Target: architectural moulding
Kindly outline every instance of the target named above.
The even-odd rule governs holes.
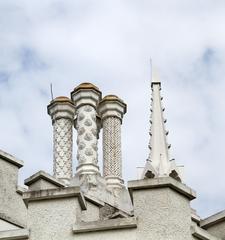
[[[50,188],[54,187],[55,188],[59,187],[63,187],[67,186],[61,181],[55,178],[49,174],[43,171],[39,171],[30,177],[26,179],[25,178],[24,184],[28,186],[29,186],[29,190],[33,190],[34,183],[36,185],[38,185],[36,184],[42,180],[43,180],[47,183],[48,183],[47,187]],[[39,190],[41,190],[41,185],[40,188]],[[35,185],[34,189],[36,187]],[[50,187],[51,186],[53,187]]]
[[[23,199],[27,207],[28,205],[28,203],[32,201],[40,201],[48,199],[55,199],[73,197],[78,197],[78,200],[80,204],[82,210],[86,210],[87,208],[85,199],[79,187],[68,187],[66,188],[52,189],[36,191],[29,191],[24,193],[23,195]]]
[[[19,240],[25,239],[29,239],[29,230],[27,229],[18,229],[18,230],[2,231],[0,231],[0,240],[14,240],[21,239]]]
[[[198,239],[205,240],[221,240],[221,239],[214,236],[213,236],[203,229],[197,226],[191,226],[191,231],[192,235]]]
[[[209,217],[202,220],[201,219],[200,226],[205,229],[206,229],[218,223],[225,222],[225,210],[220,212],[219,212]]]
[[[0,151],[0,158],[10,163],[11,163],[19,168],[23,167],[24,164],[23,161],[22,161],[7,153],[1,150]]]
[[[162,188],[166,188],[166,187],[170,188],[186,197],[190,200],[192,200],[196,198],[196,192],[187,186],[181,183],[170,177],[161,177],[159,178],[148,179],[129,181],[128,184],[128,189],[130,193],[131,199],[133,199],[132,192],[135,190],[145,189]]]
[[[112,230],[121,229],[125,229],[136,228],[137,226],[137,218],[135,217],[130,217],[128,218],[119,218],[106,220],[100,221],[84,222],[76,223],[73,227],[73,232],[77,234],[78,233],[92,232],[101,231]]]

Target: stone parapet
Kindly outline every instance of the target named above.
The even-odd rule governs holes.
[[[182,183],[177,181],[174,179],[170,177],[158,177],[160,178],[148,179],[139,180],[129,181],[128,184],[128,189],[130,193],[132,199],[133,199],[132,192],[135,190],[145,189],[162,188],[170,188],[177,192],[181,194],[190,200],[192,200],[196,198],[196,192],[187,186]]]
[[[23,167],[23,161],[22,161],[7,153],[1,150],[0,151],[0,159],[2,159],[18,167],[19,168]]]
[[[1,231],[0,232],[0,240],[2,239],[3,240],[10,240],[8,239],[13,240],[11,239],[15,240],[20,239],[20,240],[25,239],[29,239],[29,230],[27,229],[17,229],[17,230]]]
[[[24,184],[28,186],[29,186],[29,190],[40,190],[52,188],[64,187],[66,186],[64,183],[57,179],[53,177],[47,173],[43,171],[39,171],[30,177],[26,179],[25,178]]]
[[[220,212],[219,212],[202,220],[201,219],[200,226],[205,229],[206,229],[212,226],[221,222],[225,222],[225,210]]]
[[[40,201],[44,200],[64,198],[77,197],[80,204],[80,206],[82,210],[86,210],[86,202],[84,197],[81,191],[80,192],[80,187],[65,187],[67,188],[51,189],[36,191],[28,191],[24,193],[23,194],[23,199],[26,205],[28,206],[29,202],[36,201]]]
[[[82,222],[76,223],[73,227],[73,233],[77,233],[75,234],[81,233],[94,232],[99,231],[103,231],[121,229],[125,229],[136,228],[137,226],[137,218],[135,217],[131,217],[127,218],[121,218],[105,220],[88,222]]]

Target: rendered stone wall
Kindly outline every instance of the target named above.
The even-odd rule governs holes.
[[[86,222],[91,221],[95,221],[99,220],[100,214],[100,212],[99,207],[89,202],[85,202],[87,203],[87,210],[83,210],[81,216],[81,220]]]
[[[220,223],[218,223],[208,228],[207,231],[211,234],[217,237],[223,239],[221,240],[225,240],[225,221],[224,221]]]
[[[32,191],[40,190],[49,189],[53,189],[57,187],[53,184],[43,179],[40,179],[34,183],[31,184],[33,185],[29,186],[29,190]]]
[[[26,226],[26,220],[27,214],[26,216],[27,211],[26,207],[22,199],[21,195],[20,195],[16,192],[18,177],[18,167],[4,160],[0,159],[0,209],[0,213],[3,217],[7,216],[6,217],[21,225]]]
[[[136,229],[119,229],[117,230],[112,230],[104,231],[92,232],[88,233],[75,234],[74,239],[79,240],[137,240],[136,233]],[[145,240],[144,237],[143,240]]]
[[[169,188],[158,188],[154,189],[149,189],[137,190],[133,192],[134,206],[134,213],[138,218],[137,239],[153,240],[157,239],[158,240],[188,240],[193,239],[190,232],[191,220],[191,212],[189,202],[189,200],[182,195]]]
[[[39,201],[30,202],[28,208],[28,228],[31,229],[30,236],[30,240],[52,240],[50,239],[59,240],[67,240],[74,239],[74,235],[72,231],[72,227],[75,222],[80,219],[81,215],[81,211],[79,203],[77,197],[69,197],[71,198],[54,199]]]
[[[20,228],[16,226],[0,219],[0,233],[1,231],[12,230],[18,229]]]

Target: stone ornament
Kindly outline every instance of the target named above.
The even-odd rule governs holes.
[[[74,89],[75,90],[71,93],[71,97],[74,103],[76,111],[76,118],[75,127],[77,131],[77,158],[78,162],[77,171],[76,175],[93,174],[99,174],[98,157],[98,143],[97,139],[98,135],[98,128],[96,118],[97,114],[96,110],[99,102],[101,98],[101,93],[97,87],[92,84],[88,83],[83,83]]]
[[[102,101],[100,102],[99,107],[99,112],[101,116],[103,129],[103,174],[106,180],[109,187],[116,188],[121,188],[123,183],[122,176],[122,164],[121,141],[121,125],[123,116],[126,112],[126,104],[120,99],[114,95],[109,95],[104,97]]]
[[[171,146],[167,141],[168,132],[165,127],[166,119],[164,119],[163,112],[166,110],[162,104],[162,98],[160,94],[161,86],[161,82],[153,72],[153,77],[151,85],[152,92],[151,101],[151,111],[150,109],[151,114],[149,122],[150,122],[150,130],[149,134],[150,136],[149,146],[148,144],[149,150],[149,154],[143,173],[143,178],[147,178],[162,177],[170,176],[174,178],[179,181],[181,181],[181,177],[179,171],[179,167],[177,167],[174,160],[170,160],[169,155],[169,150]]]
[[[64,181],[64,182],[68,182],[71,178],[73,174],[72,173],[72,160],[73,138],[73,123],[75,111],[74,106],[72,102],[69,98],[65,97],[58,97],[52,101],[48,106],[48,114],[52,117],[53,131],[53,173],[55,177]]]

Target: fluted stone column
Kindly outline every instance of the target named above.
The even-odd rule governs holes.
[[[109,96],[104,97],[102,101],[100,102],[99,107],[99,112],[102,120],[103,130],[103,174],[107,182],[108,187],[114,188],[118,188],[122,187],[123,183],[122,176],[122,165],[121,142],[121,125],[123,116],[126,112],[126,104],[120,99],[116,96],[112,95],[107,95]]]
[[[73,176],[72,169],[72,160],[73,138],[73,126],[75,110],[73,103],[69,98],[65,97],[58,97],[51,101],[47,108],[48,112],[52,119],[53,131],[53,173],[56,178],[62,180],[67,184],[69,180]]]
[[[74,89],[74,91],[70,94],[75,106],[76,112],[75,128],[77,129],[77,158],[78,160],[77,173],[75,173],[79,176],[87,174],[90,175],[96,174],[98,175],[100,174],[99,170],[98,161],[98,140],[97,142],[98,135],[97,118],[97,114],[96,110],[98,104],[101,99],[101,93],[97,87],[92,84],[88,83],[83,83]]]

